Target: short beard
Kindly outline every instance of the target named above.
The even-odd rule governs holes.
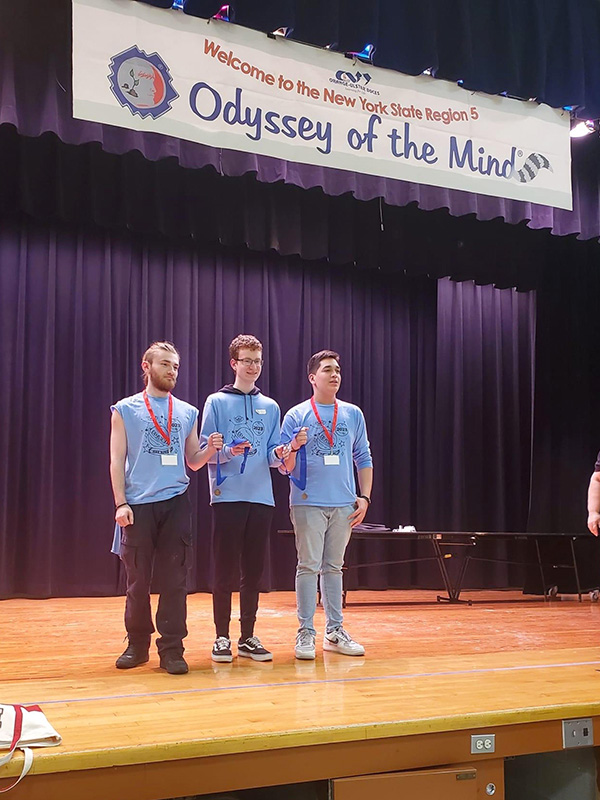
[[[150,370],[150,379],[153,385],[157,390],[167,392],[171,391],[176,385],[176,380],[173,382],[154,373],[151,367]]]

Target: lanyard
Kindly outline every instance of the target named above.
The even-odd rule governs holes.
[[[300,475],[299,479],[295,478],[292,474],[285,469],[285,464],[282,458],[281,460],[286,473],[291,482],[299,488],[302,492],[305,490],[307,482],[307,464],[306,445],[302,445],[298,450],[298,454],[300,459]],[[288,442],[281,442],[284,444],[289,444],[293,438],[301,429],[301,427],[297,427],[292,431],[292,435]]]
[[[234,477],[232,476],[222,476],[220,461],[220,452],[217,450],[216,457],[216,483],[218,487],[229,477]],[[249,453],[250,453],[250,447],[246,447],[244,450],[244,454],[239,475],[244,474]],[[236,438],[226,446],[231,448],[241,443],[246,440]]]
[[[331,429],[331,434],[327,429],[323,423],[320,416],[313,396],[311,399],[311,405],[313,412],[325,435],[333,451],[334,441],[334,436],[337,424],[338,408],[338,403],[336,398],[334,405],[334,411]]]
[[[173,399],[171,393],[168,394],[169,401],[168,408],[168,415],[167,432],[164,431],[158,422],[149,401],[146,390],[143,393],[144,402],[154,425],[158,432],[166,442],[170,448],[171,442],[172,419],[173,411]]]

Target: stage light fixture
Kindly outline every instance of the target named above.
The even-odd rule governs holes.
[[[581,138],[586,136],[599,130],[599,120],[581,120],[579,121],[573,120],[574,124],[570,131],[571,138]]]
[[[227,22],[231,21],[230,7],[229,4],[223,4],[217,14],[213,15],[213,19],[218,19]]]
[[[185,2],[185,0],[173,0],[172,4],[172,8],[178,10],[183,10]]]
[[[348,52],[344,54],[348,58],[352,58],[360,60],[367,63],[373,63],[373,57],[375,50],[375,45],[371,44],[366,44],[362,51],[356,52]]]
[[[275,30],[270,34],[267,34],[271,37],[277,37],[286,38],[290,37],[293,31],[293,27],[286,26],[282,26]]]

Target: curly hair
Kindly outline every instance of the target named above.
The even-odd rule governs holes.
[[[252,350],[262,350],[262,343],[255,336],[246,334],[240,334],[232,340],[229,346],[229,354],[230,358],[236,360],[239,356],[239,351],[244,348]]]

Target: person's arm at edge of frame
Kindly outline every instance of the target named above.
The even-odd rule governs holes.
[[[125,494],[125,465],[127,453],[127,439],[125,426],[119,411],[113,410],[111,418],[110,453],[110,474],[116,510],[115,515],[115,521],[121,528],[126,527],[134,523],[134,516],[133,511],[127,502]]]
[[[588,491],[588,517],[587,524],[590,531],[594,536],[598,536],[600,525],[600,471],[596,471],[591,475]]]

